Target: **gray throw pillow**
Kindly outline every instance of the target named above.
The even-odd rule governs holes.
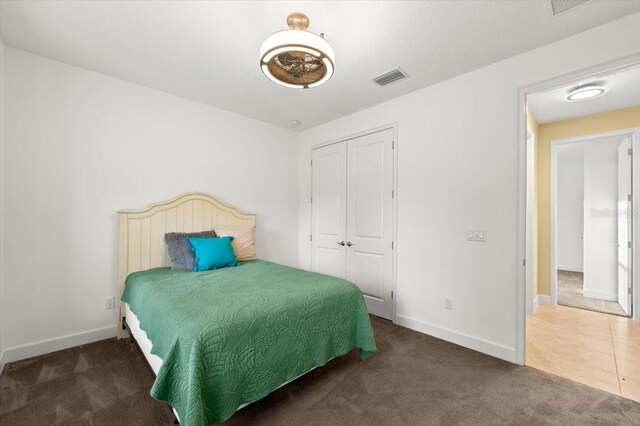
[[[193,233],[169,233],[165,234],[165,241],[167,245],[169,257],[170,257],[172,264],[171,270],[174,271],[185,271],[183,270],[193,271],[195,267],[195,259],[193,250],[189,242],[185,237],[191,237],[212,238],[217,237],[215,230],[207,231]]]

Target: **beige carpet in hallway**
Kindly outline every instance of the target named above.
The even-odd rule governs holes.
[[[579,272],[563,271],[558,271],[557,285],[558,287],[558,304],[560,305],[617,315],[626,316],[625,312],[617,302],[587,297],[583,296],[583,273]]]

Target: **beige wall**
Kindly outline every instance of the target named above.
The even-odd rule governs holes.
[[[538,254],[538,194],[537,169],[537,158],[539,131],[539,125],[535,117],[527,106],[527,127],[534,135],[534,157],[533,161],[534,167],[533,198],[532,230],[533,240],[533,256],[532,260],[533,274],[533,283],[532,294],[535,295],[539,294],[538,287],[538,271],[539,267]]]
[[[550,254],[550,243],[551,239],[550,230],[550,184],[551,142],[557,140],[636,127],[640,127],[640,106],[636,106],[604,113],[591,115],[567,120],[539,125],[536,141],[536,171],[537,204],[538,232],[537,241],[538,255],[537,294],[551,295],[550,276],[551,261]]]

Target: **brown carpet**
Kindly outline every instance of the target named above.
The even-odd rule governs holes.
[[[371,318],[380,352],[364,362],[353,352],[309,373],[265,398],[237,412],[226,424],[233,425],[536,425],[640,425],[640,404],[623,398],[526,367],[517,366],[392,324],[377,318]],[[148,394],[154,377],[136,346],[128,341],[107,340],[7,365],[0,378],[0,425],[172,425],[172,417],[167,406],[152,399]]]

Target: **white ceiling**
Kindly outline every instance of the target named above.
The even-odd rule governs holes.
[[[225,2],[49,1],[1,1],[0,6],[0,33],[6,45],[184,97],[285,127],[294,119],[301,120],[300,131],[415,90],[640,11],[640,2],[592,1],[567,13],[553,17],[549,1],[499,1],[448,1],[328,2],[260,2],[232,1]],[[263,76],[258,65],[258,50],[265,37],[286,27],[286,16],[292,11],[302,11],[311,18],[310,32],[323,33],[336,51],[336,73],[330,82],[318,88],[303,90],[280,87]],[[402,67],[412,78],[381,88],[370,82],[371,78],[397,66]]]
[[[539,124],[546,123],[624,108],[640,105],[640,66],[636,66],[605,77],[581,80],[569,85],[557,88],[552,90],[531,95],[527,99],[529,107]],[[576,102],[567,102],[565,99],[568,93],[574,88],[588,83],[592,83],[608,87],[609,91],[597,98]]]

